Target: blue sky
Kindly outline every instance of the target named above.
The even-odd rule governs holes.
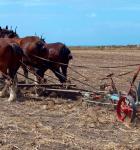
[[[140,0],[0,0],[0,24],[3,28],[6,25],[12,26],[14,29],[17,25],[17,31],[21,37],[29,35],[34,35],[35,33],[39,36],[43,34],[47,43],[60,41],[68,45],[119,45],[136,44],[140,44]]]

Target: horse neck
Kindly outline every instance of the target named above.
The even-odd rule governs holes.
[[[13,38],[10,39],[14,39],[12,40],[16,42],[16,43],[20,45],[22,38],[18,38],[17,37]]]

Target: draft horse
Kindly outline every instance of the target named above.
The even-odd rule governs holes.
[[[24,73],[25,76],[27,76],[28,70],[26,73],[27,67],[25,65],[29,66],[31,68],[41,68],[44,63],[43,61],[38,59],[35,57],[33,56],[43,57],[48,51],[45,45],[45,44],[44,40],[39,38],[40,37],[34,36],[26,36],[28,37],[20,38],[5,38],[10,42],[15,42],[22,48],[24,56],[23,56],[21,68],[22,66]]]
[[[8,40],[1,38],[0,39],[0,72],[5,79],[5,83],[4,88],[0,92],[0,96],[2,97],[4,96],[7,89],[9,88],[9,93],[10,91],[8,101],[12,101],[16,99],[16,90],[14,82],[16,73],[19,68],[21,63],[20,62],[22,58],[23,54],[23,52],[19,45],[15,43],[9,42]]]
[[[37,70],[37,72],[39,75],[39,76],[43,77],[46,70],[47,72],[47,69],[50,69],[55,75],[59,80],[62,83],[66,82],[67,78],[67,70],[69,62],[72,58],[72,56],[71,52],[67,46],[62,43],[58,42],[57,43],[53,43],[45,44],[46,47],[48,51],[47,50],[44,56],[43,55],[44,61],[46,58],[46,65],[41,68]]]

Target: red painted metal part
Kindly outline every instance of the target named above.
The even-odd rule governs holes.
[[[126,98],[124,95],[123,98],[122,96],[118,102],[117,107],[117,116],[120,121],[124,121],[126,118],[127,116],[131,121],[132,119],[133,109],[128,103],[127,105]]]
[[[135,103],[137,99],[137,96],[134,89],[132,88],[134,88],[134,84],[136,80],[136,78],[137,78],[140,71],[140,66],[139,66],[136,73],[134,75],[132,79],[132,81],[129,88],[128,92],[126,96],[122,96],[118,102],[117,107],[117,116],[120,121],[125,121],[126,118],[129,118],[130,120],[131,123],[135,118],[137,115],[136,116],[137,110],[137,108]]]

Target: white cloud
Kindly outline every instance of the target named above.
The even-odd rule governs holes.
[[[92,12],[92,13],[85,15],[90,18],[95,18],[97,16],[96,13]]]
[[[93,17],[91,18],[96,17],[96,14],[95,13],[91,13],[90,17]]]

